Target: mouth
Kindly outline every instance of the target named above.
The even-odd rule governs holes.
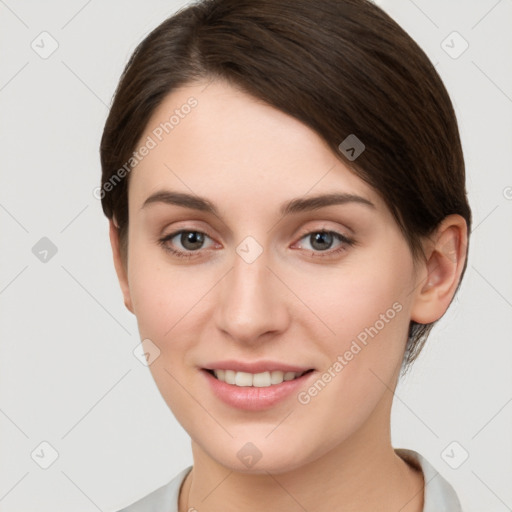
[[[224,369],[203,369],[218,380],[224,383],[240,387],[252,387],[263,388],[277,386],[285,382],[295,380],[315,370],[311,369],[302,372],[282,371],[278,370],[272,371],[266,371],[258,373],[253,373]]]
[[[299,367],[293,367],[279,363],[280,369],[276,369],[277,363],[265,364],[261,362],[252,366],[259,366],[253,369],[258,373],[234,370],[228,367],[245,366],[239,362],[232,365],[226,362],[213,365],[209,368],[203,368],[201,372],[206,377],[206,384],[214,395],[225,404],[235,409],[249,411],[260,411],[267,410],[287,400],[300,391],[303,387],[307,387],[316,374],[314,369],[305,370]],[[265,366],[270,369],[264,372]],[[251,365],[245,364],[246,368]],[[218,366],[225,366],[219,369]]]

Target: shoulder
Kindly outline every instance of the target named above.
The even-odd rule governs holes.
[[[457,495],[454,489],[426,458],[414,450],[399,448],[394,450],[401,458],[422,470],[425,482],[424,495],[424,507],[423,512],[463,512]]]
[[[189,466],[176,475],[171,481],[155,490],[128,506],[117,512],[160,512],[164,510],[168,512],[178,512],[178,501],[180,488],[186,476],[193,467]]]

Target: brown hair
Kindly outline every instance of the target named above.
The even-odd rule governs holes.
[[[421,256],[422,238],[432,233],[444,217],[455,212],[465,219],[470,233],[471,213],[465,190],[465,166],[455,113],[450,99],[441,79],[426,55],[407,33],[381,9],[367,0],[204,0],[186,7],[155,28],[136,48],[122,74],[104,130],[100,148],[102,171],[102,208],[107,217],[116,219],[123,253],[125,258],[127,246],[129,172],[118,173],[130,160],[152,114],[166,96],[176,88],[197,81],[223,79],[306,124],[320,135],[344,163],[381,195],[402,230],[415,258]],[[402,367],[405,371],[419,354],[433,325],[411,322],[407,347]],[[364,152],[353,162],[337,147],[351,133],[366,145]]]

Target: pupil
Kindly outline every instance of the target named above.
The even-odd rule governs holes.
[[[325,244],[327,237],[327,244],[329,248],[332,243],[332,234],[330,233],[320,232],[313,235],[313,241],[312,246],[320,250],[324,250],[327,248]],[[324,245],[321,245],[317,247],[315,247],[316,242],[324,243]]]
[[[183,232],[181,238],[181,242],[184,247],[188,249],[193,250],[200,248],[200,247],[203,242],[203,234],[196,232]]]

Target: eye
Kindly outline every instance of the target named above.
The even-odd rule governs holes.
[[[165,236],[157,241],[169,253],[180,258],[188,258],[200,255],[202,249],[209,248],[204,246],[206,239],[212,240],[206,233],[196,230],[188,230],[182,229]],[[322,229],[322,230],[311,231],[302,236],[300,240],[307,240],[312,249],[304,248],[310,250],[313,257],[330,257],[347,250],[350,246],[355,245],[355,241],[342,234],[335,231]],[[336,249],[331,249],[332,245],[337,241],[339,245]]]
[[[204,248],[205,239],[211,239],[206,233],[195,230],[178,230],[158,240],[159,244],[167,251],[179,257],[193,257],[195,252],[199,252],[199,250]],[[183,249],[175,248],[178,243],[180,244]],[[174,238],[177,240],[173,242]]]
[[[301,237],[301,240],[307,240],[311,247],[311,256],[331,256],[347,250],[351,246],[355,244],[354,240],[342,234],[335,231],[323,230],[318,230],[316,231],[312,231]],[[336,248],[331,250],[332,245],[337,241],[339,242],[339,246]]]

